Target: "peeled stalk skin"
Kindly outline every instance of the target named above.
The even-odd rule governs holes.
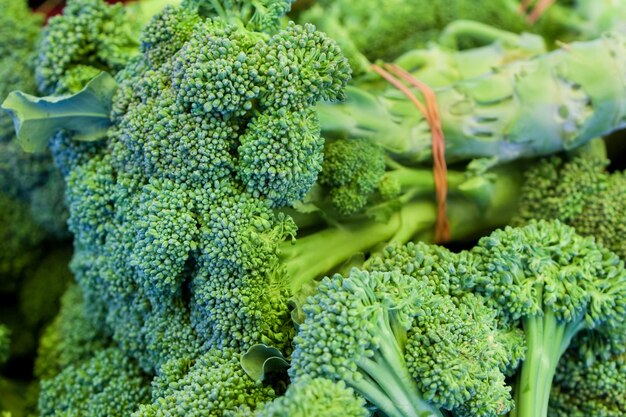
[[[434,88],[446,142],[446,158],[448,162],[484,157],[493,157],[498,162],[544,155],[575,148],[596,137],[626,127],[626,37],[618,34],[608,34],[598,40],[568,44],[556,51],[505,65],[479,77],[458,81],[446,87]],[[327,137],[365,137],[379,143],[399,159],[421,162],[432,158],[430,130],[423,116],[402,93],[392,88],[382,92],[374,92],[357,86],[347,89],[347,101],[340,103],[318,105],[323,134]]]

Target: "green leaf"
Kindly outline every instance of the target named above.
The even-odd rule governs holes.
[[[2,104],[2,108],[6,110],[13,119],[17,137],[19,143],[25,151],[30,152],[42,150],[47,146],[49,139],[61,129],[69,130],[74,140],[91,142],[104,138],[111,123],[110,114],[113,95],[117,88],[117,84],[113,77],[106,72],[102,72],[91,80],[82,90],[73,95],[37,97],[18,91],[11,92]]]
[[[258,344],[250,347],[246,353],[241,357],[241,365],[244,370],[253,380],[263,382],[269,373],[278,373],[286,371],[289,367],[289,363],[278,349],[262,344]]]

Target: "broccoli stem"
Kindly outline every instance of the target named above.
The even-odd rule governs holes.
[[[439,41],[440,44],[454,49],[458,49],[458,40],[467,38],[480,41],[484,44],[492,43],[496,41],[500,41],[506,45],[511,45],[516,46],[521,44],[521,36],[515,33],[496,28],[487,24],[475,21],[467,20],[457,20],[447,25],[440,36]]]
[[[365,387],[371,391],[361,393],[371,402],[380,408],[377,399],[382,399],[384,404],[389,398],[396,409],[396,414],[389,414],[391,411],[385,411],[388,417],[442,417],[441,412],[433,405],[421,398],[419,388],[409,373],[405,362],[403,353],[392,330],[387,312],[379,312],[377,322],[377,332],[380,336],[379,345],[371,357],[360,358],[357,363],[365,379],[372,382]],[[352,384],[355,389],[360,390],[360,384]]]
[[[433,203],[429,201],[420,201],[407,204],[393,214],[387,222],[380,222],[370,219],[360,221],[326,229],[298,239],[294,243],[288,242],[281,247],[281,252],[289,279],[292,292],[296,292],[305,284],[335,268],[355,254],[363,252],[381,243],[386,242],[398,237],[400,241],[404,242],[418,232],[431,228],[435,221],[436,214]]]
[[[626,125],[626,110],[621,106],[623,93],[609,87],[623,81],[623,77],[615,68],[626,63],[626,49],[623,35],[614,34],[609,37],[587,42],[577,42],[555,51],[506,64],[478,77],[460,80],[450,85],[434,89],[446,143],[446,158],[448,162],[466,160],[481,157],[493,157],[499,162],[544,155],[575,148],[594,138],[622,128]],[[393,89],[382,92],[352,85],[347,91],[347,99],[339,103],[318,105],[322,132],[325,137],[361,138],[374,140],[399,158],[416,162],[432,159],[431,134],[423,115],[412,106],[409,100]],[[581,65],[579,56],[587,57],[586,62],[595,64]]]
[[[546,308],[542,315],[529,316],[523,319],[523,326],[527,340],[527,356],[523,364],[515,390],[516,409],[511,413],[511,417],[546,417],[547,415],[552,382],[560,358],[569,345],[574,335],[580,331],[584,322],[580,319],[565,323],[560,322],[550,308]],[[541,290],[537,296],[541,298]]]

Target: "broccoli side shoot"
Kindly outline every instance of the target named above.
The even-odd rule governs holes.
[[[232,416],[234,412],[252,412],[275,397],[273,389],[253,380],[245,373],[240,364],[241,355],[230,349],[213,349],[196,359],[184,358],[167,362],[160,370],[152,385],[152,403],[141,406],[132,416],[137,417],[171,416],[212,417]]]

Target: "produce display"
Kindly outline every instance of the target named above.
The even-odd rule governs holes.
[[[22,0],[0,0],[0,231],[0,413],[5,417],[618,417],[626,416],[626,191],[626,151],[626,4],[619,0],[391,0],[140,0],[115,4],[102,0],[68,0],[60,14],[45,21]]]

